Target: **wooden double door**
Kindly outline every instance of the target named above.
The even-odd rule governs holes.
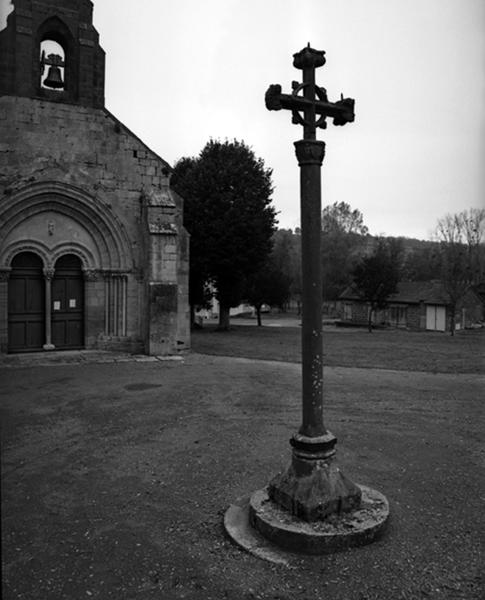
[[[438,305],[426,305],[426,330],[446,331],[446,307]]]
[[[24,252],[14,257],[8,285],[8,344],[10,352],[19,352],[34,351],[53,346],[57,349],[78,349],[84,347],[84,280],[79,258],[68,254],[58,259],[55,265],[54,276],[50,278],[46,277],[40,257],[30,252]],[[51,330],[51,340],[47,340],[46,332]],[[46,307],[46,298],[50,305]],[[47,286],[51,287],[46,294]]]

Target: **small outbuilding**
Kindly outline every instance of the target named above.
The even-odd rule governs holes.
[[[373,318],[373,325],[395,327],[416,330],[449,331],[451,326],[452,307],[449,296],[441,280],[418,282],[400,282],[396,293],[391,295],[388,299],[387,307],[376,311]],[[455,312],[455,329],[471,327],[484,320],[484,306],[480,297],[473,289],[469,289],[457,304]],[[362,300],[355,286],[349,286],[340,296],[342,323],[347,324],[363,325],[368,323],[369,303]]]

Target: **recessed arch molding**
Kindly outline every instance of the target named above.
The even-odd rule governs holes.
[[[55,262],[61,255],[69,253],[79,257],[85,270],[113,270],[127,272],[132,271],[135,263],[131,244],[125,228],[120,219],[103,203],[77,187],[59,182],[37,182],[29,185],[11,194],[3,200],[0,207],[1,239],[6,240],[12,231],[28,219],[45,212],[51,211],[68,217],[77,223],[90,233],[93,241],[93,247],[71,240],[49,247],[42,240],[12,240],[0,247],[0,269],[10,268],[12,259],[18,252],[33,251],[41,257],[46,269],[54,267]]]

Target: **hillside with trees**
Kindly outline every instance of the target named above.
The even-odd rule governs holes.
[[[423,282],[442,281],[450,299],[450,307],[455,306],[469,289],[479,290],[485,287],[485,210],[472,208],[453,215],[447,215],[437,220],[435,233],[430,241],[401,237],[383,237],[370,235],[362,213],[345,203],[336,203],[325,208],[322,214],[322,266],[324,286],[322,299],[325,307],[330,307],[338,301],[340,295],[350,286],[360,282],[361,293],[372,295],[370,291],[364,292],[362,268],[366,265],[370,269],[378,254],[382,259],[382,245],[387,248],[393,263],[391,282]],[[301,280],[300,259],[300,234],[298,229],[276,231],[273,238],[273,250],[290,283],[291,306],[299,306]],[[385,298],[389,296],[393,285],[387,286],[382,282],[381,293],[368,300],[376,307],[385,305]]]

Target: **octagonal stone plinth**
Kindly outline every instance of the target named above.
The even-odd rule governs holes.
[[[281,548],[295,552],[301,552],[311,554],[323,554],[370,543],[378,538],[384,531],[389,515],[389,505],[384,495],[377,491],[364,486],[359,486],[361,491],[361,499],[360,506],[354,510],[336,515],[332,515],[321,521],[308,522],[292,515],[270,500],[267,488],[254,492],[249,501],[249,521],[252,527],[258,531],[269,541]]]
[[[224,516],[224,527],[229,537],[240,547],[261,559],[279,564],[290,565],[303,554],[323,555],[353,547],[365,545],[378,540],[385,531],[389,518],[389,505],[384,495],[377,491],[364,486],[359,486],[361,490],[361,503],[358,509],[339,515],[333,515],[322,521],[309,523],[290,514],[273,503],[269,498],[267,488],[254,492],[251,497],[241,498],[229,507]]]
[[[276,504],[285,509],[291,514],[309,522],[321,520],[332,514],[339,514],[353,510],[359,507],[361,500],[361,488],[355,484],[344,475],[337,466],[333,457],[323,459],[305,458],[294,450],[291,463],[287,470],[279,474],[270,481],[268,488],[269,498]]]

